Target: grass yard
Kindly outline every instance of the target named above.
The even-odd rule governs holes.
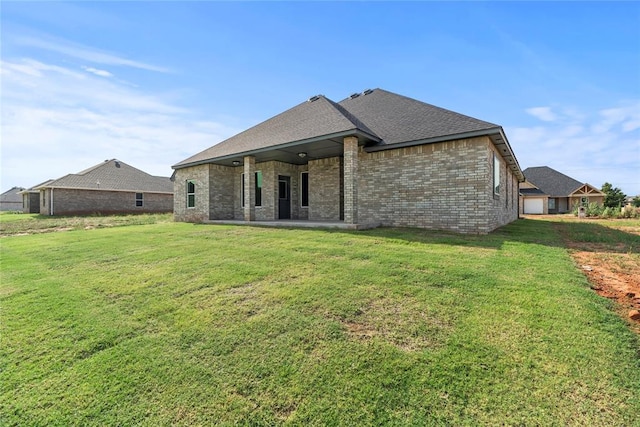
[[[198,225],[160,221],[150,224],[1,237],[0,424],[9,426],[134,425],[561,425],[640,426],[640,341],[613,309],[613,303],[595,294],[573,261],[553,222],[520,220],[487,236],[462,236],[418,230],[383,229],[355,232]]]

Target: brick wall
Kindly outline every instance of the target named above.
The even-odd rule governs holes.
[[[50,215],[51,192],[53,191],[53,215],[79,215],[99,213],[104,214],[130,213],[169,212],[173,211],[173,194],[143,193],[143,207],[136,207],[136,192],[109,191],[103,190],[85,190],[56,188],[45,190],[46,196],[44,206],[40,205],[40,213]]]
[[[337,221],[341,219],[343,208],[342,189],[343,181],[342,177],[343,171],[343,165],[342,158],[336,157],[324,159],[312,160],[308,161],[309,179],[309,201],[308,216],[309,220],[319,221],[324,220]]]
[[[255,213],[256,220],[263,221],[275,220],[279,217],[278,206],[278,175],[290,176],[291,206],[291,219],[307,219],[307,209],[301,209],[299,200],[300,182],[300,171],[307,171],[307,165],[299,165],[289,164],[277,161],[256,163],[255,168],[256,172],[260,171],[262,174],[262,202],[261,206],[256,206]],[[243,210],[241,202],[242,184],[241,174],[244,172],[242,166],[237,166],[232,173],[233,177],[234,187],[233,191],[234,197],[234,218],[237,220],[243,220]]]
[[[174,218],[176,221],[193,222],[200,222],[209,219],[210,211],[210,206],[209,199],[210,195],[209,184],[209,177],[210,165],[206,164],[181,169],[177,169],[174,178]],[[187,180],[193,180],[195,187],[195,207],[187,208]]]
[[[502,171],[501,178],[504,182],[499,196],[493,195],[493,146],[487,136],[470,139],[368,153],[360,150],[358,181],[359,185],[358,202],[359,223],[379,222],[383,225],[450,230],[463,233],[484,233],[517,218],[517,199],[514,195],[507,207],[505,185],[512,172],[507,172],[505,163],[501,162]]]

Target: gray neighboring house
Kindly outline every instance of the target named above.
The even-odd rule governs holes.
[[[319,95],[174,165],[174,213],[176,221],[201,222],[220,220],[261,221],[297,220],[337,222],[354,229],[381,226],[417,227],[448,230],[464,233],[487,233],[518,218],[518,184],[524,177],[502,127],[380,89],[374,89],[351,95],[338,103]]]
[[[574,205],[578,204],[585,206],[591,203],[603,204],[605,195],[602,191],[587,183],[582,183],[558,171],[546,166],[531,167],[524,170],[526,181],[520,184],[520,211],[524,214],[548,214],[567,213],[572,211]]]
[[[173,184],[168,177],[152,176],[121,161],[112,158],[76,174],[70,174],[58,179],[50,180],[32,188],[40,193],[39,199],[39,212],[44,215],[69,215],[135,213],[169,212],[173,211]]]
[[[21,187],[14,187],[0,194],[0,211],[22,211],[23,207],[23,204],[22,195],[19,193],[25,189]]]

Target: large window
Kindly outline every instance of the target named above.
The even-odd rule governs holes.
[[[494,152],[493,163],[493,188],[495,196],[500,194],[500,163],[499,158]]]
[[[186,182],[187,192],[187,208],[195,208],[195,183],[193,180],[189,180]]]
[[[549,198],[548,201],[548,209],[551,210],[555,210],[556,208],[556,199],[552,198]]]
[[[135,196],[135,206],[138,207],[143,207],[143,193],[136,193]]]
[[[255,174],[255,206],[259,208],[262,204],[261,202],[262,196],[262,190],[263,180],[261,171],[257,171]],[[241,199],[242,207],[246,206],[245,205],[245,183],[244,179],[245,175],[244,172],[241,176],[241,184],[242,188]]]
[[[308,207],[309,205],[308,197],[309,183],[308,179],[309,177],[309,173],[307,172],[301,172],[301,207]]]

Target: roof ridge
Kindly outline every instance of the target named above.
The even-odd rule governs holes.
[[[341,105],[335,102],[328,98],[324,97],[334,108],[358,129],[366,132],[373,136],[380,137],[367,126],[357,117],[347,110]]]
[[[495,127],[500,127],[500,125],[480,119],[445,108],[438,106],[407,96],[399,94],[379,88],[375,88],[371,93],[378,91],[382,92],[399,97],[407,99],[420,104],[428,106],[432,108],[459,116],[471,119],[475,121],[480,122],[486,123]]]

